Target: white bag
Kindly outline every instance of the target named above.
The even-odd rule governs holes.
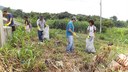
[[[49,40],[49,26],[48,26],[44,28],[44,38],[48,40]]]
[[[88,38],[86,40],[86,47],[85,51],[89,53],[95,53],[96,52],[95,49],[93,42],[94,44],[94,38],[92,37]]]

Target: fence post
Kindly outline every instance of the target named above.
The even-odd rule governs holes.
[[[0,47],[4,47],[3,46],[5,42],[5,35],[4,37],[5,33],[4,35],[3,23],[3,15],[1,9],[0,11]]]

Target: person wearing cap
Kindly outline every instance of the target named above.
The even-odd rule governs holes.
[[[43,16],[40,16],[38,20],[37,21],[37,25],[38,33],[38,37],[40,42],[43,42],[43,34],[45,23],[46,23]]]
[[[9,26],[12,27],[12,32],[16,31],[15,30],[15,27],[13,19],[13,15],[11,13],[7,13],[9,12],[5,9],[4,11],[3,9],[3,15],[6,19],[7,17],[7,21],[5,25],[5,26]]]
[[[76,20],[76,17],[72,17],[71,21],[67,24],[66,31],[66,35],[68,42],[68,44],[66,50],[67,53],[72,52],[73,52],[74,46],[73,47],[74,43],[73,36],[76,36],[76,33],[74,31],[74,24],[72,23],[76,22],[77,18]]]

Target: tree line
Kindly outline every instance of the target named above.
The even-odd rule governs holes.
[[[77,14],[77,15],[66,12],[56,13],[47,13],[49,12],[44,13],[34,12],[26,13],[24,12],[20,9],[15,10],[10,8],[8,8],[8,11],[13,14],[15,18],[22,18],[23,20],[24,16],[28,16],[30,19],[33,26],[36,26],[36,22],[37,18],[41,15],[44,16],[45,20],[49,22],[48,23],[52,26],[50,27],[55,28],[53,27],[57,28],[66,29],[64,28],[66,24],[67,24],[67,22],[72,16],[76,16],[79,22],[76,23],[82,23],[81,27],[82,26],[83,26],[84,21],[87,25],[87,23],[90,19],[95,21],[95,24],[99,30],[100,24],[100,17],[95,15],[91,15],[93,16],[89,15]],[[125,21],[117,20],[119,19],[115,16],[113,16],[109,18],[103,18],[102,23],[103,32],[109,27],[127,27],[128,25],[128,20],[126,21]],[[63,25],[64,27],[62,27]]]

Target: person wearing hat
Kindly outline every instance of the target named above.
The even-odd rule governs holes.
[[[43,16],[40,16],[38,20],[37,21],[37,25],[38,33],[38,37],[40,42],[43,42],[43,34],[45,23],[46,23]]]
[[[12,32],[16,31],[15,30],[15,27],[13,19],[13,15],[10,13],[8,13],[7,9],[4,9],[3,11],[3,15],[6,19],[7,17],[7,21],[5,25],[5,26],[9,26],[12,27]]]
[[[76,22],[77,18],[76,20],[76,17],[72,17],[71,21],[67,24],[66,31],[66,35],[68,42],[68,44],[66,50],[67,53],[72,52],[73,52],[74,47],[73,44],[74,46],[74,41],[73,36],[76,36],[76,33],[74,31],[74,24],[72,23]]]

